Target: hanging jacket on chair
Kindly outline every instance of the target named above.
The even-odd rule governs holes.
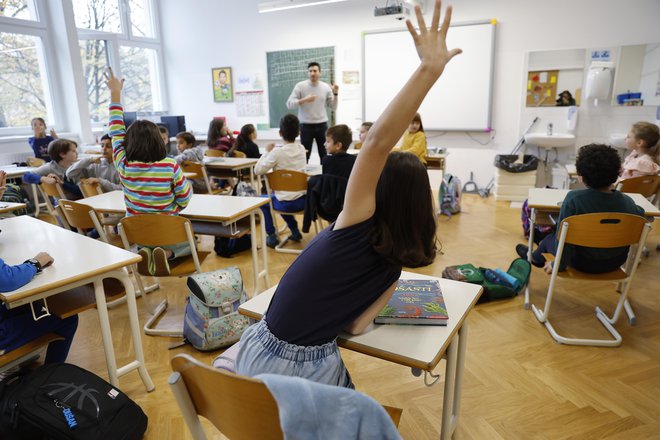
[[[347,179],[339,176],[322,174],[310,178],[308,182],[307,195],[305,206],[302,231],[306,233],[310,230],[311,223],[319,217],[329,222],[334,222],[342,210],[348,181]]]

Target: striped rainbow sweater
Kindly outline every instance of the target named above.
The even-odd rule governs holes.
[[[121,103],[110,103],[109,110],[109,134],[112,138],[114,162],[123,187],[125,203],[127,208],[127,215],[151,213],[160,213],[172,215],[176,215],[187,206],[192,196],[191,185],[183,175],[181,169],[173,158],[165,158],[161,161],[149,163],[134,161],[127,161],[124,141],[126,129],[123,118],[123,108]]]

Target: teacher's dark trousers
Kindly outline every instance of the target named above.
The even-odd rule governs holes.
[[[308,163],[311,154],[313,141],[316,140],[320,161],[326,156],[325,139],[325,134],[328,128],[327,122],[314,124],[300,123],[300,132],[301,142],[306,150],[307,161]]]

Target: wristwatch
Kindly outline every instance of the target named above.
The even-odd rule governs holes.
[[[25,260],[24,263],[27,263],[33,265],[36,269],[37,273],[40,273],[42,270],[42,266],[38,260],[34,258],[30,258],[32,259]]]

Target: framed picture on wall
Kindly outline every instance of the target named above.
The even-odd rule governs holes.
[[[220,68],[212,68],[213,92],[214,102],[233,102],[232,72],[231,67],[222,67]]]

